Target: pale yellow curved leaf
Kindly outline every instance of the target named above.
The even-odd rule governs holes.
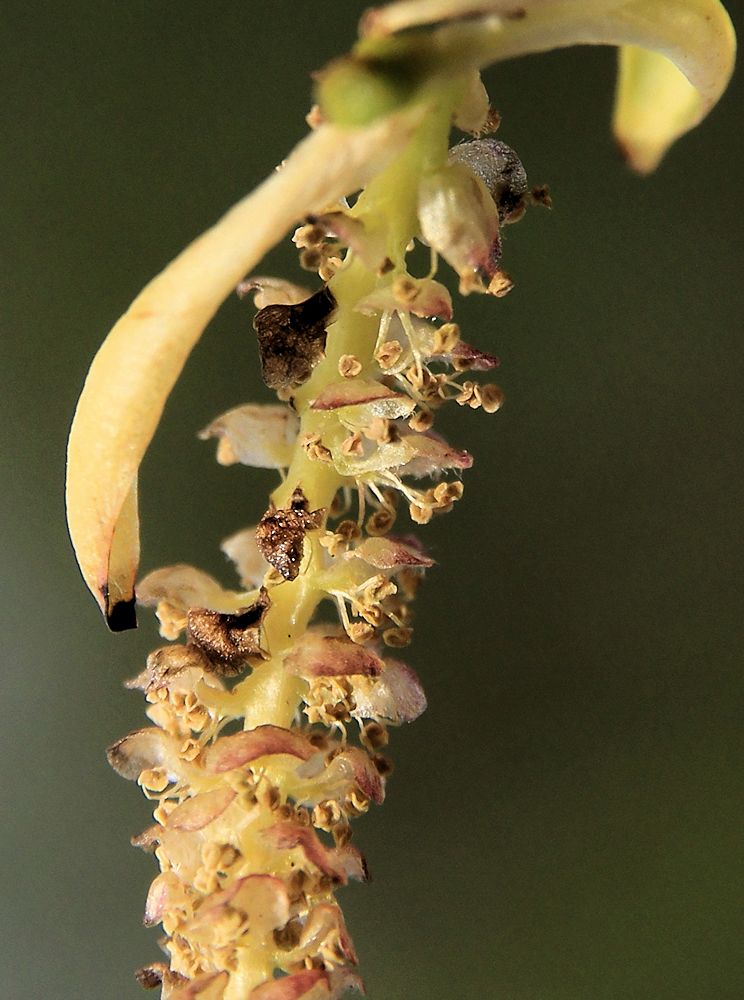
[[[524,54],[583,44],[631,46],[630,53],[621,55],[618,101],[615,117],[615,132],[630,165],[644,173],[654,167],[674,140],[697,124],[716,103],[727,86],[733,70],[736,46],[735,35],[727,11],[717,0],[495,0],[404,0],[368,11],[362,21],[362,32],[369,38],[382,37],[416,26],[462,20],[463,38],[471,36],[472,55],[479,65]],[[483,15],[481,38],[474,33],[472,17]]]
[[[214,227],[199,237],[147,285],[106,338],[92,364],[76,410],[68,446],[66,499],[70,534],[82,574],[112,629],[134,626],[133,583],[139,554],[136,489],[137,470],[159,421],[165,402],[194,344],[226,296],[298,219],[361,187],[399,152],[424,112],[420,106],[389,117],[363,130],[343,130],[326,124],[299,144],[280,170],[229,211]]]
[[[676,139],[692,128],[704,116],[702,96],[673,63],[664,56],[633,46],[622,46],[619,52],[618,80],[613,119],[613,132],[619,149],[630,167],[640,174],[650,173],[657,167],[664,154]]]

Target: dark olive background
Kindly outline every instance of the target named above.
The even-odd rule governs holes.
[[[615,156],[608,127],[614,77],[612,51],[576,49],[498,66],[486,78],[504,120],[501,135],[518,149],[534,182],[550,182],[556,209],[535,212],[508,233],[507,264],[518,285],[505,301],[466,300],[457,312],[468,338],[500,354],[507,405],[496,417],[458,410],[444,417],[449,436],[477,456],[458,510],[422,531],[438,562],[419,600],[417,639],[408,656],[425,681],[431,706],[419,723],[393,735],[397,769],[386,805],[358,823],[357,836],[370,861],[374,881],[342,892],[372,1000],[608,1000],[738,998],[744,994],[737,910],[742,785],[737,774],[742,633],[742,95],[741,74],[707,123],[680,143],[652,179],[631,176]],[[268,172],[304,132],[312,69],[349,45],[361,6],[355,3],[129,3],[5,4],[1,49],[3,140],[2,279],[4,488],[3,658],[2,995],[12,1000],[137,998],[132,968],[157,956],[156,933],[139,925],[153,861],[127,846],[148,815],[137,790],[109,772],[102,748],[143,720],[139,697],[120,688],[158,639],[146,614],[138,634],[109,635],[80,583],[65,532],[62,502],[65,435],[88,363],[109,326],[152,274]],[[194,433],[219,412],[242,401],[270,399],[258,380],[248,306],[230,301],[197,347],[171,400],[142,475],[143,568],[184,560],[227,575],[217,543],[259,515],[274,476],[241,468],[221,469]],[[286,245],[261,269],[298,275]]]

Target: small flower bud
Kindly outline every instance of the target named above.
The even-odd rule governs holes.
[[[317,98],[324,118],[338,125],[346,127],[364,126],[392,113],[409,101],[413,95],[418,82],[417,67],[412,60],[348,57],[334,62],[319,76],[317,84]]]
[[[461,278],[460,290],[464,295],[479,288],[481,277],[490,278],[497,266],[501,255],[501,242],[499,234],[499,216],[496,205],[481,177],[465,165],[452,161],[448,166],[424,177],[420,183],[418,212],[422,236],[425,242],[444,257]]]

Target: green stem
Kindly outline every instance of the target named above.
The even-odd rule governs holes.
[[[332,412],[312,411],[311,403],[326,386],[339,381],[339,358],[348,354],[356,356],[365,368],[372,366],[378,319],[356,312],[356,304],[382,280],[366,267],[356,256],[328,282],[337,304],[335,320],[328,328],[326,355],[293,399],[300,416],[299,439],[285,480],[271,496],[275,507],[286,507],[294,490],[300,485],[312,509],[329,508],[344,480],[330,463],[310,460],[299,442],[305,435],[339,432],[338,417]],[[310,538],[310,566],[296,578],[272,589],[272,604],[265,622],[265,641],[272,658],[254,669],[251,675],[234,690],[235,700],[244,707],[245,729],[268,723],[289,728],[298,709],[305,683],[288,674],[283,665],[284,654],[305,631],[324,593],[315,583],[315,566],[320,566],[323,553],[316,536]],[[417,191],[420,174],[441,164],[445,159],[453,103],[460,87],[449,83],[400,157],[372,181],[355,206],[355,215],[385,229],[387,236],[387,252],[394,265],[393,275],[405,272],[405,254],[409,241],[417,232]]]

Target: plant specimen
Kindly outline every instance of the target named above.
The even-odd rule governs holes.
[[[229,590],[198,569],[180,564],[152,572],[138,582],[136,601],[155,607],[166,644],[153,652],[133,685],[144,692],[152,725],[125,737],[108,750],[111,764],[155,802],[154,823],[134,841],[154,853],[161,867],[146,901],[146,921],[163,926],[166,961],[143,968],[139,979],[171,1000],[316,1000],[360,985],[353,945],[334,895],[337,886],[366,876],[365,860],[351,841],[351,821],[383,798],[390,764],[385,754],[389,727],[414,720],[426,707],[421,682],[399,653],[412,639],[410,603],[431,560],[410,529],[455,506],[472,457],[433,431],[436,412],[447,401],[493,413],[502,403],[499,387],[481,380],[499,361],[461,338],[440,260],[456,274],[459,293],[507,294],[512,284],[502,265],[502,233],[533,204],[550,204],[546,188],[531,188],[518,154],[493,134],[499,124],[478,74],[493,60],[573,44],[622,45],[614,128],[630,166],[649,172],[675,139],[698,122],[723,92],[731,72],[735,42],[728,16],[716,0],[531,0],[517,7],[502,0],[402,0],[364,15],[358,45],[319,74],[309,135],[272,176],[180,255],[145,288],[110,333],[93,363],[73,422],[68,455],[68,519],[82,573],[113,631],[135,625],[135,578],[138,564],[137,469],[188,354],[223,299],[233,290],[254,298],[256,343],[264,381],[279,401],[240,406],[218,417],[201,435],[217,439],[217,461],[277,469],[281,479],[257,524],[224,541],[223,548],[238,570],[240,589]],[[308,288],[253,273],[266,251],[292,229],[303,267],[320,279]],[[418,242],[431,250],[428,274],[416,274],[409,253]]]

